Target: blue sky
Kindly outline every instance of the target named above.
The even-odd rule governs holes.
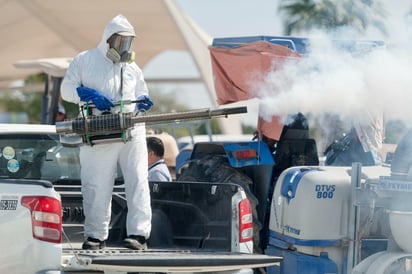
[[[277,15],[277,0],[194,0],[176,0],[182,9],[202,28],[213,37],[237,36],[252,35],[282,35],[281,21]]]
[[[256,35],[282,35],[282,23],[277,10],[278,4],[278,0],[175,0],[185,13],[189,15],[196,23],[212,37],[218,37]],[[381,39],[395,41],[402,40],[406,35],[404,14],[412,9],[412,1],[408,0],[380,0],[387,13],[386,26],[389,30],[389,37],[379,37],[375,32],[370,35],[375,39]]]

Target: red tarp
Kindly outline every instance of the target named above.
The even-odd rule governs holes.
[[[247,43],[233,48],[214,46],[210,48],[214,80],[217,99],[219,105],[231,103],[258,97],[256,89],[269,72],[280,68],[285,60],[291,58],[299,58],[301,55],[285,46],[278,45],[263,41]],[[266,121],[259,116],[258,127],[258,131],[271,138],[278,141],[283,127],[280,117],[272,117],[272,121]]]

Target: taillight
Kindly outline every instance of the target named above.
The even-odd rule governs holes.
[[[257,154],[256,150],[252,149],[245,149],[247,150],[243,150],[233,151],[232,154],[234,158],[234,159],[239,160],[245,160],[250,159],[257,158]]]
[[[239,204],[239,241],[242,242],[251,241],[253,238],[253,218],[252,211],[250,203],[248,199],[243,199]]]
[[[62,237],[62,213],[61,202],[55,198],[43,196],[24,196],[21,201],[22,205],[30,209],[31,214],[32,224],[33,237],[37,239],[49,242],[57,243],[61,243]]]

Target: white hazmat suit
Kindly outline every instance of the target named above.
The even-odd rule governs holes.
[[[91,237],[103,241],[108,238],[108,232],[111,215],[111,204],[112,192],[118,163],[123,173],[128,210],[126,229],[128,235],[139,235],[148,238],[151,230],[151,219],[152,215],[150,201],[150,193],[148,183],[146,133],[144,124],[136,124],[131,132],[132,139],[126,143],[117,142],[93,145],[83,145],[80,149],[81,177],[82,182],[83,208],[85,216],[84,231],[85,237]],[[114,34],[121,32],[135,33],[133,27],[124,16],[118,15],[109,22],[105,28],[102,39],[97,47],[80,53],[71,62],[61,86],[61,96],[65,101],[82,104],[76,88],[83,86],[98,91],[115,102],[130,100],[136,100],[139,95],[148,95],[148,90],[141,70],[135,62],[119,62],[115,63],[106,56],[109,46],[106,40]],[[122,111],[126,113],[135,111],[135,104],[124,104]],[[116,113],[120,111],[119,106],[110,108],[111,113]],[[98,115],[102,112],[93,108],[93,115]]]

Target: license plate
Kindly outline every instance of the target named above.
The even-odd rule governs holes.
[[[0,200],[0,210],[16,210],[17,208],[18,200]]]

